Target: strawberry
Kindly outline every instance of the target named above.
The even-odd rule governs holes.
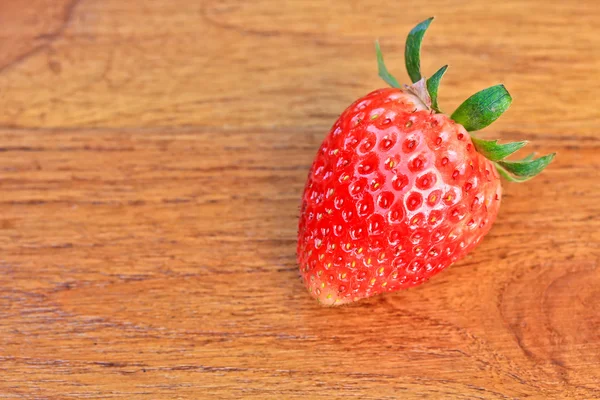
[[[378,43],[376,49],[380,76],[392,87],[374,91],[357,100],[344,111],[326,136],[311,167],[302,200],[297,251],[297,259],[304,282],[313,296],[325,305],[339,305],[386,292],[391,292],[421,284],[466,255],[477,245],[491,228],[499,209],[502,191],[500,176],[518,182],[534,177],[549,164],[555,154],[534,159],[530,156],[520,161],[509,161],[505,158],[523,147],[527,142],[501,143],[476,138],[469,133],[484,128],[500,116],[510,106],[511,98],[503,85],[493,86],[470,97],[449,117],[441,112],[437,103],[438,86],[447,66],[443,67],[426,81],[420,74],[420,49],[423,36],[432,18],[416,26],[408,35],[405,53],[407,70],[414,85],[401,87],[385,66]]]

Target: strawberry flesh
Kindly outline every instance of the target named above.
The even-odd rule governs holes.
[[[339,305],[386,292],[390,292],[420,284],[463,257],[478,244],[491,227],[500,206],[501,188],[498,172],[492,163],[476,151],[466,130],[447,116],[433,113],[412,91],[390,88],[377,90],[358,100],[346,109],[330,130],[319,150],[310,171],[302,200],[297,257],[304,282],[313,296],[325,305]]]

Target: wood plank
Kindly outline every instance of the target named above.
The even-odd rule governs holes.
[[[600,256],[600,145],[596,71],[600,65],[600,54],[596,49],[600,11],[593,0],[576,2],[509,1],[498,4],[436,0],[410,9],[400,2],[383,5],[368,1],[149,1],[32,1],[29,10],[14,0],[0,2],[0,260],[0,398],[51,399],[348,399],[514,399],[600,399],[600,274],[597,267]],[[337,308],[322,308],[308,296],[299,278],[295,258],[298,204],[310,163],[328,127],[353,99],[381,85],[376,75],[371,41],[380,36],[388,63],[402,78],[402,42],[410,26],[433,13],[437,18],[424,42],[424,70],[433,71],[444,62],[452,65],[442,85],[441,106],[449,111],[476,90],[503,80],[515,98],[514,106],[484,134],[490,137],[531,139],[530,151],[559,153],[549,170],[525,185],[504,184],[503,206],[491,232],[474,252],[423,286]]]
[[[495,127],[496,131],[524,129],[533,133],[588,135],[596,133],[600,120],[597,113],[600,82],[592,78],[600,67],[600,54],[594,50],[597,40],[596,1],[579,1],[576,6],[564,1],[547,8],[547,2],[512,0],[496,5],[492,14],[483,0],[457,7],[454,1],[430,2],[426,9],[408,9],[399,2],[388,7],[374,7],[370,1],[342,2],[288,1],[275,8],[271,1],[192,2],[188,0],[141,2],[104,1],[67,3],[60,33],[23,59],[21,55],[3,66],[0,125],[26,127],[82,127],[181,126],[189,125],[267,128],[271,127],[328,126],[352,100],[382,85],[375,73],[373,39],[380,36],[389,65],[404,81],[402,45],[407,31],[417,22],[432,14],[439,16],[424,43],[423,70],[432,73],[445,63],[451,64],[441,91],[441,104],[450,111],[475,91],[503,81],[515,96],[514,106]],[[23,28],[3,32],[4,46],[9,48],[28,32]]]

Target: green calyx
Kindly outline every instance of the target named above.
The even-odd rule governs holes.
[[[400,88],[400,84],[398,82],[395,77],[390,74],[384,62],[382,53],[380,49],[380,46],[378,41],[375,42],[377,60],[378,66],[378,74],[386,83],[392,87],[396,88]]]
[[[473,136],[471,138],[474,145],[478,152],[482,154],[491,161],[500,161],[504,159],[522,148],[527,144],[527,141],[515,142],[504,144],[497,144],[498,140],[489,141],[480,139]]]
[[[439,108],[437,100],[438,95],[438,91],[441,80],[449,65],[445,65],[438,70],[433,76],[426,81],[427,89],[430,95],[432,102],[432,107],[436,112],[441,113],[441,111]]]
[[[511,161],[504,159],[525,146],[528,142],[524,141],[502,144],[498,144],[497,140],[491,141],[476,138],[471,134],[472,141],[477,151],[493,162],[501,175],[508,180],[514,182],[522,182],[530,179],[540,173],[554,158],[554,153],[534,159],[533,154],[519,161]],[[451,115],[451,119],[460,124],[469,132],[478,131],[488,126],[501,116],[509,107],[512,101],[512,97],[503,85],[496,85],[476,93],[463,102]],[[420,66],[420,56],[421,44],[425,33],[432,21],[433,16],[415,26],[409,33],[405,45],[405,63],[408,74],[413,84],[417,83],[423,79]],[[430,108],[435,112],[441,113],[438,103],[438,92],[441,79],[449,66],[445,65],[425,81],[427,91],[431,100]],[[393,88],[402,88],[396,78],[390,74],[385,64],[379,43],[375,42],[379,76]]]
[[[455,121],[461,124],[469,132],[480,130],[491,124],[503,114],[509,107],[512,101],[512,98],[504,86],[500,84],[483,90],[474,94],[461,104],[450,117]]]
[[[555,157],[555,153],[550,154],[534,159],[534,153],[518,161],[512,161],[506,160],[506,158],[524,147],[528,141],[513,142],[504,144],[499,144],[497,140],[484,140],[471,135],[471,139],[477,151],[493,162],[500,174],[506,179],[512,182],[523,182],[528,180],[539,174]]]
[[[422,78],[420,68],[420,54],[421,44],[425,33],[434,18],[431,17],[415,26],[409,33],[405,46],[405,62],[407,70],[412,82],[414,83],[418,81]]]
[[[524,182],[538,175],[555,157],[555,153],[553,153],[534,159],[527,157],[519,161],[502,160],[495,163],[498,172],[506,179],[513,182]]]

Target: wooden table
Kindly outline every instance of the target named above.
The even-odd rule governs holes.
[[[51,0],[2,0],[0,12],[0,398],[17,399],[506,399],[511,398],[600,399],[600,156],[600,48],[600,10],[597,1],[427,1],[410,8],[406,2],[333,1]],[[484,134],[490,138],[533,140],[530,148],[542,153],[558,151],[556,160],[543,175],[526,184],[506,184],[503,205],[493,230],[473,253],[425,285],[345,307],[323,308],[310,298],[299,279],[294,256],[299,199],[311,160],[325,133],[342,110],[356,98],[384,85],[377,77],[372,40],[380,37],[388,65],[403,82],[403,42],[412,25],[433,14],[437,17],[424,41],[423,71],[430,74],[446,62],[451,66],[441,86],[441,106],[448,111],[479,89],[504,81],[514,97],[513,107]]]

